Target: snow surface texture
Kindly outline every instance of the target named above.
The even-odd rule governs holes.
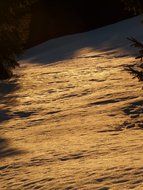
[[[129,43],[125,38],[132,36],[139,40],[143,38],[143,26],[141,23],[142,16],[138,16],[112,25],[88,32],[54,39],[28,50],[21,61],[21,68],[16,74],[15,78],[8,82],[1,82],[0,87],[0,190],[66,190],[70,189],[95,190],[125,190],[132,189],[139,190],[143,189],[143,109],[142,84],[136,79],[133,80],[130,74],[123,70],[124,65],[131,64],[135,62],[133,55],[134,49],[129,48]]]

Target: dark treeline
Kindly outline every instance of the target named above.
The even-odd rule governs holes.
[[[13,75],[12,71],[18,64],[16,60],[17,56],[21,54],[23,52],[23,48],[26,43],[29,36],[30,28],[31,16],[31,8],[32,4],[36,2],[36,0],[1,0],[0,3],[0,79],[5,79],[9,78]]]

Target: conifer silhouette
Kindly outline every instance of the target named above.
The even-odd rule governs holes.
[[[12,75],[12,70],[19,65],[16,58],[23,52],[24,43],[25,44],[28,37],[29,32],[30,20],[31,20],[30,9],[31,5],[37,1],[35,0],[0,0],[0,78],[1,80],[10,78]]]

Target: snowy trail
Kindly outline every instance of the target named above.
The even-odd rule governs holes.
[[[36,189],[43,190],[69,189],[100,190],[107,190],[132,189],[139,190],[143,189],[143,168],[142,164],[143,160],[143,132],[142,128],[143,110],[142,84],[130,76],[123,68],[124,65],[133,63],[135,58],[125,55],[121,55],[121,50],[114,48],[110,51],[97,51],[90,48],[89,47],[78,49],[72,57],[61,59],[53,64],[48,65],[41,62],[30,63],[33,58],[29,58],[29,62],[23,61],[22,68],[14,79],[9,83],[5,82],[0,84],[1,91],[0,114],[0,189],[5,190],[32,190]],[[46,55],[43,50],[42,55],[33,55],[39,56]],[[41,59],[36,57],[36,60]]]

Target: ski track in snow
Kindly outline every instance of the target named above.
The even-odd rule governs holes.
[[[121,49],[100,52],[87,47],[75,52],[74,56],[54,62],[54,64],[32,63],[25,61],[21,61],[22,65],[16,76],[8,82],[0,83],[0,169],[0,190],[67,190],[71,189],[96,190],[117,190],[122,189],[127,190],[132,189],[139,190],[143,189],[143,129],[143,109],[142,84],[132,77],[124,70],[123,65],[134,63],[134,58],[121,53]]]

